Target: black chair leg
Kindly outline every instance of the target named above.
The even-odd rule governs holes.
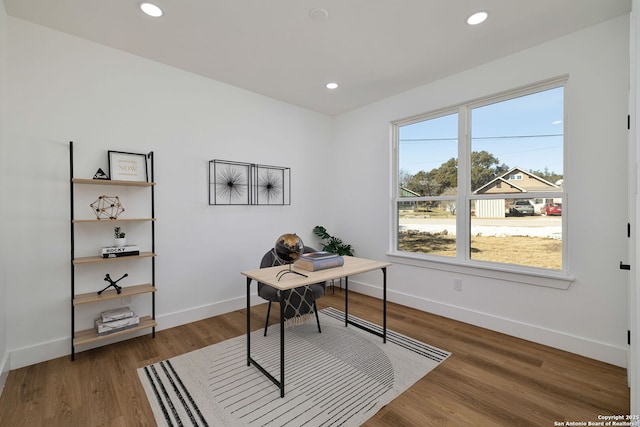
[[[318,328],[319,333],[321,333],[321,329],[320,325],[319,316],[316,303],[314,300],[314,310],[317,322]]]
[[[273,301],[269,301],[268,309],[266,317],[265,327],[264,334],[265,338],[267,336],[267,332],[268,324],[270,313],[272,302]]]

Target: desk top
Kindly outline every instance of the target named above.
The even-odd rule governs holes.
[[[298,268],[292,265],[292,270],[302,273],[309,277],[304,277],[297,274],[290,273],[283,275],[279,281],[276,276],[281,270],[289,269],[289,265],[284,265],[245,271],[241,272],[242,275],[252,279],[269,285],[277,289],[284,290],[295,288],[301,286],[327,281],[384,268],[392,264],[388,262],[383,262],[348,256],[343,256],[344,260],[344,265],[340,267],[329,268],[324,270],[314,271],[309,271]]]

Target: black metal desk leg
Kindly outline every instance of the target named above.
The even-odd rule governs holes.
[[[251,332],[250,323],[250,287],[252,279],[247,277],[247,302],[246,315],[247,317],[246,321],[247,335],[247,366],[250,366],[250,351],[251,347],[250,340],[250,330]]]
[[[282,300],[282,296],[280,296],[280,300],[279,304],[280,308],[280,394],[283,399],[285,392],[285,382],[284,378],[285,366],[285,356],[284,351],[285,345],[284,332],[285,334],[284,321],[284,304]]]
[[[383,343],[386,343],[387,321],[387,274],[386,267],[382,267],[383,279]]]
[[[348,277],[349,276],[345,277],[345,327],[349,326],[348,325]]]

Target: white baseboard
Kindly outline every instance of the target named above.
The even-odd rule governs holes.
[[[388,300],[402,305],[517,337],[626,368],[628,364],[628,350],[580,337],[500,317],[410,295],[388,290]],[[5,375],[9,365],[12,370],[70,354],[70,338],[67,337],[11,351],[3,361],[5,371],[0,371],[0,375]],[[157,316],[158,330],[166,329],[241,309],[246,308],[246,296]],[[356,281],[350,280],[348,285],[351,290],[381,299],[381,288]],[[128,335],[121,338],[100,342],[96,347],[136,336]],[[265,303],[258,297],[253,295],[251,305]],[[4,384],[3,377],[0,377],[0,386]],[[149,332],[142,331],[137,335],[144,335]],[[94,347],[87,346],[83,351]]]
[[[484,328],[583,356],[626,368],[628,364],[628,349],[623,348],[554,330],[549,329],[497,316],[415,296],[392,291],[388,289],[387,294],[388,301]],[[349,289],[366,295],[381,298],[381,288],[360,282],[349,280]]]
[[[71,338],[66,337],[16,349],[10,351],[10,370],[17,369],[37,363],[65,356],[70,354]]]
[[[9,372],[9,353],[5,353],[0,360],[0,395],[1,397]]]
[[[229,300],[156,316],[157,326],[156,331],[170,328],[241,309],[246,308],[246,296]],[[13,350],[8,355],[7,369],[16,369],[64,356],[70,356],[71,348],[71,340],[69,336]],[[147,335],[150,331],[146,330],[133,334],[129,334],[76,349],[76,354],[94,348],[139,336]],[[252,305],[264,303],[264,300],[254,295],[251,302]]]
[[[158,326],[157,330],[166,329],[197,321],[246,308],[246,296],[236,298],[212,304],[205,305],[162,315],[157,317]],[[256,295],[252,295],[251,306],[258,304],[267,302]]]

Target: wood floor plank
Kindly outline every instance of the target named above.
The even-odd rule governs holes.
[[[597,415],[624,415],[629,413],[629,393],[625,369],[470,325],[394,304],[388,304],[388,328],[453,353],[450,358],[382,409],[364,425],[369,427],[438,426],[551,426],[556,421],[597,421]],[[137,368],[245,334],[246,320],[244,309],[158,332],[155,339],[145,336],[78,353],[74,362],[65,357],[11,371],[0,399],[0,426],[36,426],[57,427],[80,426],[151,426],[155,424],[151,410],[136,372]],[[350,313],[374,322],[381,322],[381,300],[350,292]],[[319,309],[329,306],[344,310],[344,292],[337,289],[318,300]],[[266,304],[252,308],[252,330],[264,328]],[[270,323],[278,323],[278,310],[272,310]]]

